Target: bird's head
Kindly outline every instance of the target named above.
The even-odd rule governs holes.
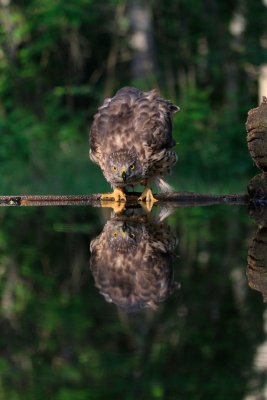
[[[140,183],[143,177],[143,169],[141,164],[134,150],[119,150],[121,151],[116,151],[110,154],[107,160],[105,171],[105,175],[110,182],[115,185],[126,186],[128,185]]]
[[[144,234],[143,226],[138,223],[134,222],[125,222],[112,220],[107,223],[105,227],[105,232],[108,244],[114,250],[121,253],[131,253],[133,256],[136,252]]]

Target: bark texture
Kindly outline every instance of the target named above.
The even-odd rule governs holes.
[[[257,167],[264,171],[267,171],[267,97],[263,97],[263,101],[259,107],[252,109],[248,112],[248,116],[246,124],[248,146],[251,156],[255,163]]]

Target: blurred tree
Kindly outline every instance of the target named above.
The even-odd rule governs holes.
[[[155,79],[156,69],[155,65],[154,44],[154,38],[152,20],[152,11],[149,2],[145,3],[141,1],[129,0],[128,12],[130,23],[130,43],[132,50],[131,70],[132,78],[136,83],[142,81],[148,85],[148,87],[156,84]]]

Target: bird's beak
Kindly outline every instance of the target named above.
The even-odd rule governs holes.
[[[127,226],[125,222],[124,222],[122,226],[122,230],[124,234],[126,231]]]
[[[126,172],[123,168],[122,170],[122,175],[121,175],[124,182],[125,184],[127,176],[126,173]]]

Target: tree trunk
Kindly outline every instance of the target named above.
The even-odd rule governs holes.
[[[151,10],[148,3],[130,0],[128,10],[131,32],[130,39],[130,43],[132,50],[132,57],[131,66],[132,76],[134,80],[138,80],[142,79],[149,80],[153,79],[155,72],[155,65],[153,43],[153,32]]]

